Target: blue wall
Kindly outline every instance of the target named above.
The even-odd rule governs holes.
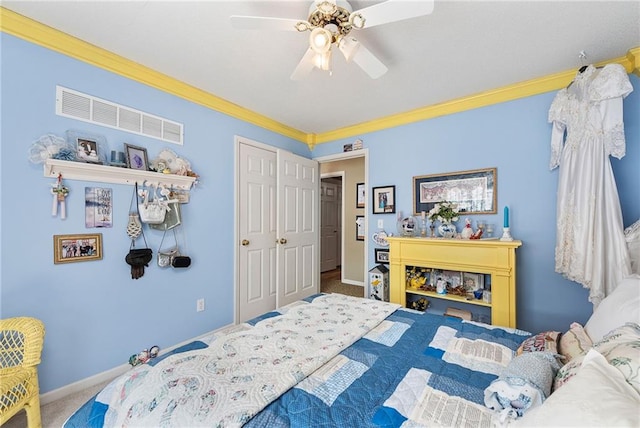
[[[41,391],[46,392],[125,363],[130,355],[155,344],[165,348],[233,322],[234,135],[239,135],[309,157],[311,152],[304,144],[189,102],[13,37],[0,32],[2,45],[1,216],[2,235],[0,317],[33,316],[43,320],[47,330],[40,371]],[[66,180],[69,189],[66,220],[51,216],[51,179],[43,177],[43,166],[29,163],[27,154],[31,144],[47,132],[63,136],[69,128],[105,135],[110,148],[121,150],[125,142],[147,148],[150,160],[162,149],[169,148],[190,161],[193,170],[201,176],[200,182],[192,192],[190,203],[182,207],[185,245],[183,249],[194,261],[188,270],[159,269],[154,259],[142,278],[134,281],[124,260],[130,245],[126,230],[133,186]],[[181,146],[57,116],[55,112],[56,84],[182,123],[185,127],[185,144]],[[53,234],[103,233],[103,259],[99,261],[53,265]],[[113,229],[86,229],[84,222],[84,187],[113,188]],[[146,239],[155,256],[162,236],[161,232],[145,228]],[[196,301],[200,298],[206,298],[206,311],[196,312]]]
[[[507,204],[510,208],[510,223],[512,236],[524,243],[517,251],[517,324],[519,328],[535,332],[551,329],[566,331],[572,321],[584,323],[591,314],[592,306],[588,301],[588,290],[554,272],[555,220],[558,170],[549,171],[551,126],[547,122],[547,113],[556,92],[553,92],[358,136],[369,150],[369,187],[396,185],[397,209],[408,215],[413,212],[412,181],[414,176],[492,167],[497,167],[498,187],[498,215],[490,216],[471,215],[474,225],[478,218],[494,223],[501,235],[502,209]],[[629,75],[635,91],[624,100],[624,113],[627,142],[627,154],[622,160],[612,159],[620,195],[625,227],[640,219],[640,107],[640,80],[634,75]],[[369,232],[377,230],[378,219],[383,219],[386,232],[396,233],[396,214],[368,215]],[[352,138],[316,146],[313,153],[317,157],[342,151],[343,144],[354,142]],[[375,244],[369,245],[369,261],[373,260]],[[462,218],[458,223],[458,230],[464,225]]]
[[[2,58],[2,123],[0,152],[1,196],[0,218],[1,262],[0,317],[33,316],[44,320],[47,332],[40,371],[41,391],[47,392],[125,363],[131,354],[155,344],[164,348],[233,322],[233,226],[234,135],[240,135],[305,156],[312,156],[303,144],[2,33]],[[360,136],[369,150],[369,187],[396,184],[398,208],[408,214],[411,210],[412,176],[486,167],[498,167],[498,205],[510,205],[513,236],[525,243],[518,251],[518,326],[535,332],[547,328],[566,329],[571,321],[585,322],[591,310],[586,291],[553,272],[554,223],[557,171],[548,171],[550,129],[545,117],[554,94],[550,93]],[[62,136],[69,128],[105,135],[110,148],[121,149],[123,142],[147,147],[150,159],[167,146],[188,160],[201,178],[183,212],[186,251],[194,260],[189,270],[158,269],[154,260],[141,279],[132,281],[129,267],[124,261],[130,242],[124,231],[133,187],[68,180],[67,220],[51,217],[50,179],[43,177],[42,166],[29,163],[26,152],[34,141],[47,132]],[[55,85],[60,85],[185,124],[184,147],[56,116],[55,112]],[[625,226],[640,217],[640,203],[637,192],[640,181],[640,131],[632,119],[640,114],[640,81],[631,75],[636,92],[626,99],[627,158],[613,162],[622,198]],[[56,265],[52,264],[52,235],[102,232],[104,255],[101,261]],[[84,187],[111,187],[114,199],[114,227],[110,229],[84,229]],[[342,152],[342,145],[356,138],[316,146],[313,157]],[[370,216],[369,231],[375,230],[378,218],[384,218],[388,230],[395,230],[395,216]],[[155,254],[162,233],[146,229],[147,239]],[[195,312],[196,299],[206,298],[207,311]],[[502,216],[485,216],[489,220],[500,226]],[[368,257],[373,260],[373,244]]]

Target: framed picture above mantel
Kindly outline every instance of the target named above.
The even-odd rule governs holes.
[[[420,215],[422,211],[429,212],[438,202],[447,201],[457,203],[460,213],[469,214],[497,214],[497,167],[448,173],[417,176],[413,177],[413,189],[414,215]]]

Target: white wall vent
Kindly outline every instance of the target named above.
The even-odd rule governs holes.
[[[172,121],[121,105],[60,86],[56,86],[56,115],[68,117],[87,122],[118,129],[176,144],[183,145],[183,124]]]

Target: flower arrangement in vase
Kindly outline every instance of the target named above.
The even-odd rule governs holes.
[[[439,221],[442,223],[438,226],[438,231],[441,236],[447,238],[454,238],[457,232],[456,226],[451,222],[457,221],[459,218],[458,214],[459,210],[457,204],[447,201],[442,201],[435,204],[433,208],[429,212],[429,218],[432,222]]]

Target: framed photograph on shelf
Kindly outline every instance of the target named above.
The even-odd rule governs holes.
[[[356,240],[360,241],[364,241],[365,239],[365,223],[364,216],[358,216],[360,215],[356,216]]]
[[[132,145],[125,143],[124,145],[127,164],[127,168],[145,171],[149,170],[148,169],[148,159],[147,152],[146,148],[141,147]]]
[[[372,188],[372,210],[373,214],[387,214],[396,212],[395,207],[395,185],[376,187]]]
[[[442,280],[447,290],[459,288],[462,284],[462,272],[458,271],[444,270],[433,269],[431,276],[431,285],[437,286],[438,282]]]
[[[473,292],[478,290],[482,290],[484,287],[484,274],[476,273],[464,272],[462,273],[463,279],[463,284],[467,292]]]
[[[357,183],[356,188],[356,208],[365,208],[366,194],[366,192],[365,183]]]
[[[102,259],[102,233],[95,234],[53,235],[54,253],[54,264],[77,262],[85,261],[98,260]]]
[[[413,189],[414,215],[419,215],[422,211],[429,212],[438,202],[447,201],[457,203],[460,213],[471,214],[497,214],[497,168],[490,168],[441,174],[417,176],[413,176]]]
[[[390,262],[389,255],[389,250],[385,248],[376,248],[374,249],[375,253],[375,263],[382,264],[387,264]]]
[[[98,164],[103,164],[106,160],[105,154],[107,149],[105,137],[101,135],[88,133],[76,130],[68,130],[66,133],[68,143],[72,145],[75,149],[75,157],[77,161]]]

